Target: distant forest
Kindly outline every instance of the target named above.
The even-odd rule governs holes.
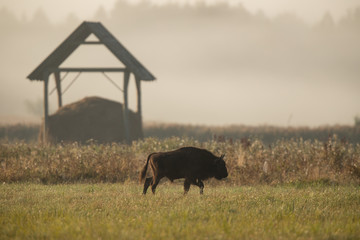
[[[150,1],[141,1],[137,4],[131,4],[127,1],[123,0],[118,0],[111,11],[106,11],[103,7],[99,7],[94,16],[90,20],[95,20],[100,21],[118,28],[132,28],[135,26],[143,26],[143,28],[147,28],[155,23],[162,23],[161,26],[170,25],[176,25],[180,23],[193,22],[194,19],[202,19],[211,22],[231,21],[238,25],[249,24],[265,25],[269,28],[269,24],[303,27],[308,26],[300,18],[293,14],[287,13],[281,14],[273,19],[269,18],[260,10],[255,14],[252,14],[240,4],[231,7],[225,2],[209,5],[204,2],[199,2],[193,5],[183,5],[169,2],[160,6],[152,4]],[[11,32],[22,27],[37,29],[43,29],[49,27],[68,27],[72,29],[74,25],[79,24],[82,20],[78,19],[73,13],[69,13],[68,17],[62,23],[56,24],[51,24],[49,18],[44,10],[40,8],[31,16],[24,15],[20,20],[9,10],[4,7],[0,11],[0,27],[7,32]],[[317,22],[314,27],[328,30],[335,27],[339,28],[350,29],[359,31],[360,17],[360,6],[350,11],[340,19],[339,23],[335,23],[330,13],[325,13],[321,21]],[[169,20],[163,23],[163,19]],[[154,26],[155,29],[160,26]]]
[[[255,140],[260,140],[266,146],[268,146],[282,140],[300,139],[313,141],[316,140],[325,142],[334,137],[343,142],[355,144],[360,144],[360,125],[350,126],[326,126],[313,128],[303,127],[296,127],[254,126],[235,125],[222,127],[218,126],[192,125],[151,123],[153,124],[145,124],[144,129],[144,136],[153,138],[164,139],[173,137],[188,138],[202,142],[214,140],[213,141],[232,143],[234,141],[240,141],[244,144],[249,144]],[[0,143],[11,143],[21,141],[28,143],[36,143],[38,140],[40,125],[27,125],[19,124],[17,125],[0,125]]]
[[[120,36],[119,40],[125,42],[127,47],[147,63],[148,67],[162,77],[170,77],[180,67],[189,71],[205,73],[214,68],[220,72],[231,72],[228,78],[233,79],[240,74],[259,72],[266,74],[287,74],[292,77],[299,74],[313,76],[317,74],[328,74],[329,78],[341,76],[346,81],[358,81],[360,56],[360,7],[350,10],[336,23],[330,13],[325,13],[320,21],[311,25],[307,24],[301,19],[295,15],[285,13],[271,19],[260,11],[254,15],[240,5],[236,7],[231,7],[225,3],[221,3],[209,6],[203,3],[192,6],[188,5],[181,6],[174,3],[170,3],[160,6],[153,5],[145,0],[134,6],[123,0],[119,0],[111,11],[106,11],[100,7],[92,18],[85,20],[90,21],[101,21],[115,36]],[[71,13],[63,23],[51,24],[45,12],[41,8],[32,16],[17,19],[13,13],[3,7],[0,11],[0,28],[2,35],[0,42],[0,50],[4,56],[12,56],[15,50],[23,53],[24,57],[19,66],[29,71],[51,51],[83,21]],[[2,57],[0,62],[10,66],[9,59]],[[10,46],[10,44],[17,44],[16,48]],[[184,53],[192,53],[190,58]],[[15,58],[11,63],[16,66]],[[156,59],[152,58],[156,52]]]

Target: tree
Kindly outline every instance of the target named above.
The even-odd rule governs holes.
[[[354,121],[355,127],[360,127],[360,117],[358,114],[356,117],[355,115]]]
[[[42,8],[38,8],[34,14],[32,19],[31,22],[32,26],[34,26],[36,28],[45,28],[50,26],[50,22],[45,12]]]

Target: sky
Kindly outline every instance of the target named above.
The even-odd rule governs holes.
[[[43,99],[42,84],[28,81],[26,77],[42,60],[60,44],[77,25],[64,28],[60,23],[65,22],[69,14],[73,14],[81,21],[91,19],[100,6],[110,13],[115,8],[120,21],[113,20],[105,25],[134,56],[154,74],[157,80],[150,83],[143,83],[143,116],[145,121],[154,121],[176,123],[218,125],[239,124],[253,125],[302,126],[313,126],[341,124],[352,125],[355,116],[360,114],[360,71],[358,65],[360,61],[360,31],[353,33],[345,28],[340,31],[328,34],[326,27],[319,30],[318,24],[326,12],[330,13],[334,20],[338,21],[356,7],[360,7],[360,0],[315,0],[283,0],[245,0],[241,1],[245,9],[254,14],[254,19],[261,22],[262,16],[255,14],[260,11],[271,19],[266,25],[241,25],[240,20],[221,12],[214,14],[213,19],[206,14],[179,16],[169,18],[164,12],[144,13],[142,17],[133,13],[121,12],[116,0],[61,0],[0,0],[0,11],[3,7],[14,13],[20,19],[32,19],[33,14],[40,8],[46,13],[51,22],[59,25],[50,28],[55,29],[50,37],[46,31],[31,35],[24,29],[22,33],[14,33],[10,31],[0,38],[0,64],[3,68],[0,72],[0,124],[20,115],[20,119],[25,119],[22,115],[28,102],[39,103]],[[63,100],[66,105],[87,96],[97,95],[122,102],[121,93],[110,84],[99,79],[104,77],[100,75],[83,74],[66,94]],[[88,66],[101,66],[117,66],[118,62],[105,48],[90,52],[82,45],[61,65],[70,67],[77,64]],[[130,85],[130,108],[136,109],[135,87],[131,80]],[[56,93],[50,97],[51,113],[57,109]],[[306,22],[305,26],[293,20],[294,15]],[[161,5],[165,2],[159,0],[153,4]],[[69,74],[66,81],[76,77]],[[55,86],[51,79],[50,90]],[[231,0],[230,4],[235,5],[239,3]],[[22,52],[22,57],[18,58],[18,52]],[[207,1],[211,6],[215,1]],[[39,121],[39,117],[35,116],[35,121]],[[113,75],[113,79],[120,77]],[[188,19],[193,22],[189,25]]]
[[[271,17],[275,16],[281,13],[287,12],[294,13],[306,21],[311,23],[321,19],[325,12],[331,13],[334,18],[338,19],[350,9],[360,4],[360,0],[276,0],[229,0],[229,4],[235,4],[242,3],[244,7],[245,7],[252,12],[257,12],[261,9],[267,15]],[[62,21],[67,17],[69,13],[73,13],[81,19],[86,19],[93,15],[100,5],[106,10],[111,10],[117,0],[60,0],[62,1],[54,0],[0,0],[0,7],[5,7],[14,12],[20,19],[24,17],[31,18],[31,17],[37,9],[41,8],[47,12],[49,17],[53,23],[58,23]],[[182,0],[169,0],[172,2],[178,2],[181,4],[187,3],[192,4],[197,0],[190,0],[186,1]],[[153,4],[162,4],[167,2],[167,0],[153,0]],[[211,4],[218,1],[215,0],[208,0],[207,3]],[[135,3],[138,1],[133,1],[131,2]]]

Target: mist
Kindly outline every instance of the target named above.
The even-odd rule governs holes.
[[[12,11],[5,8],[0,10],[1,49],[0,64],[0,118],[7,116],[17,116],[26,120],[30,114],[26,107],[42,98],[43,86],[42,82],[30,81],[25,77],[34,69],[84,20],[99,21],[156,77],[156,82],[143,82],[143,116],[145,121],[153,121],[218,125],[233,124],[295,126],[303,125],[312,126],[331,124],[353,124],[355,116],[360,113],[360,44],[360,7],[351,9],[342,16],[335,19],[329,12],[319,16],[320,20],[310,24],[291,12],[270,16],[260,11],[255,13],[238,4],[232,7],[224,3],[209,5],[200,2],[194,5],[163,4],[158,6],[145,1],[135,5],[118,0],[110,11],[100,7],[90,19],[81,19],[71,13],[62,23],[51,23],[46,12],[40,9],[31,18],[19,19]],[[122,102],[122,93],[106,80],[102,74],[84,73],[63,96],[64,105],[94,94],[95,95]],[[61,65],[71,67],[117,67],[121,65],[105,47],[81,46]],[[130,82],[130,108],[136,109],[135,84]],[[55,92],[50,98],[51,109],[57,110],[57,100]],[[109,74],[112,79],[122,84],[122,74]],[[69,74],[64,81],[63,89],[69,84],[76,74]],[[50,79],[50,91],[54,86],[54,80]]]

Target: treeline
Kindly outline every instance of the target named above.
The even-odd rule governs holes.
[[[27,143],[36,142],[37,142],[39,133],[40,125],[34,124],[17,124],[13,125],[1,125],[0,128],[0,142],[15,142],[22,141]]]
[[[290,127],[260,126],[256,126],[234,125],[221,127],[213,126],[192,125],[170,124],[154,124],[154,125],[145,126],[144,133],[146,137],[156,137],[163,139],[174,136],[183,137],[189,137],[201,141],[215,140],[220,141],[228,141],[241,139],[245,141],[247,139],[260,139],[264,144],[268,145],[280,140],[300,139],[307,140],[314,140],[327,141],[329,137],[335,135],[344,142],[355,143],[360,143],[360,127],[352,126],[326,126],[313,128],[307,127]]]
[[[252,23],[268,24],[272,22],[279,22],[292,25],[307,25],[304,21],[295,14],[288,13],[284,13],[277,16],[272,20],[261,10],[254,14],[245,8],[242,4],[232,5],[224,1],[209,5],[204,1],[199,1],[195,4],[181,4],[169,1],[165,4],[157,5],[149,1],[139,1],[136,5],[124,0],[118,0],[110,11],[106,11],[101,5],[89,20],[101,21],[118,26],[124,27],[130,25],[123,20],[132,20],[132,26],[146,23],[150,25],[152,24],[145,20],[149,19],[159,21],[163,19],[174,20],[173,24],[179,24],[175,20],[184,19],[192,19],[197,18],[209,19],[218,18],[217,21],[222,21],[224,17],[228,20],[236,21],[238,24],[245,23],[245,24]],[[10,10],[3,6],[0,10],[0,28],[7,25],[6,30],[12,30],[8,26],[16,28],[23,26],[29,27],[33,26],[39,28],[54,27],[55,25],[63,27],[67,25],[72,28],[81,21],[74,13],[69,13],[67,17],[60,23],[52,24],[48,15],[42,8],[38,8],[33,15],[29,16],[24,13],[20,19]],[[338,25],[342,27],[358,29],[360,18],[360,7],[351,9],[338,21]],[[336,25],[335,21],[330,13],[326,11],[321,20],[315,25],[327,29]]]
[[[222,30],[220,33],[227,33],[226,29],[220,28],[226,24],[232,31],[239,32],[245,26],[253,28],[260,28],[260,30],[269,29],[274,32],[280,31],[281,32],[285,31],[306,32],[314,30],[328,39],[328,33],[357,35],[359,33],[360,19],[360,6],[351,9],[336,22],[330,13],[325,13],[319,21],[310,26],[305,21],[294,14],[286,13],[270,18],[263,12],[252,13],[241,4],[231,7],[225,2],[209,5],[201,1],[194,5],[183,5],[181,6],[177,3],[169,3],[159,6],[155,5],[148,1],[141,1],[135,5],[123,0],[119,0],[114,5],[113,9],[106,11],[102,6],[90,17],[85,20],[90,21],[101,21],[113,31],[121,36],[134,35],[134,29],[138,30],[135,35],[146,36],[148,37],[150,32],[155,33],[166,33],[165,36],[173,34],[177,35],[200,30],[202,34],[209,32],[203,26],[208,26],[210,30],[217,29]],[[22,18],[18,18],[15,13],[4,7],[0,9],[0,28],[3,32],[5,36],[20,37],[36,33],[42,36],[49,33],[61,36],[67,34],[84,20],[71,13],[62,22],[56,23],[52,23],[49,16],[41,7],[31,16],[22,15]],[[181,33],[177,33],[180,29]]]
[[[308,140],[317,140],[325,142],[335,134],[340,141],[356,144],[360,142],[360,126],[327,126],[311,128],[309,127],[290,127],[260,126],[254,126],[236,125],[219,127],[219,126],[192,125],[174,124],[163,124],[157,123],[155,124],[145,124],[144,129],[144,136],[164,139],[172,137],[189,138],[202,142],[211,140],[222,141],[235,141],[239,140],[246,141],[253,139],[260,139],[265,145],[269,145],[281,140],[299,139]],[[0,142],[10,142],[23,141],[28,143],[33,142],[37,142],[40,126],[35,124],[31,125],[21,124],[16,125],[6,125],[0,126]]]

